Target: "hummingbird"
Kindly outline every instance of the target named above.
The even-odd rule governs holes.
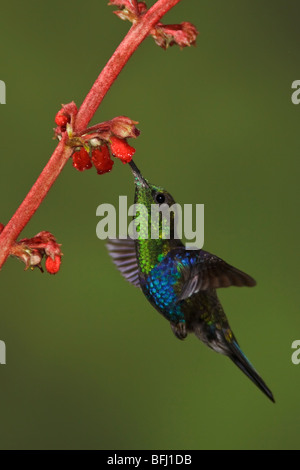
[[[193,333],[204,343],[213,350],[230,358],[254,383],[271,401],[275,402],[273,394],[242,351],[231,329],[225,313],[217,295],[216,289],[223,287],[236,286],[246,286],[251,287],[256,285],[255,280],[249,275],[227,263],[220,258],[202,249],[187,249],[180,239],[175,236],[176,232],[174,221],[174,214],[170,211],[168,234],[162,232],[162,219],[159,220],[160,229],[159,236],[155,239],[151,238],[151,205],[160,205],[167,204],[170,208],[175,202],[172,196],[163,188],[149,183],[143,176],[133,161],[129,163],[133,174],[135,186],[135,204],[143,204],[146,208],[148,217],[139,217],[139,225],[135,239],[128,237],[124,239],[109,239],[107,246],[108,251],[118,269],[125,278],[136,287],[140,288],[145,296],[155,309],[169,321],[172,330],[176,337],[181,340],[185,339],[189,333]]]

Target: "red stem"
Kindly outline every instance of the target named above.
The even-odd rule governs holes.
[[[81,106],[76,119],[76,126],[75,131],[79,132],[85,129],[101,103],[107,92],[114,82],[123,68],[142,41],[146,38],[153,27],[161,18],[166,13],[181,0],[158,0],[146,13],[130,30],[102,71],[89,92]]]
[[[62,139],[57,146],[50,159],[35,183],[13,216],[3,230],[0,236],[0,268],[1,268],[9,255],[11,247],[38,208],[59,175],[62,169],[72,154],[72,149],[64,145],[67,138],[66,132]]]
[[[102,71],[89,92],[80,108],[76,118],[75,129],[76,132],[82,132],[86,127],[98,108],[103,99],[121,71],[140,44],[147,36],[155,24],[173,7],[181,0],[158,0],[146,14],[135,24],[134,24]],[[73,151],[64,145],[67,138],[66,132],[44,169],[20,206],[0,234],[0,270],[10,253],[10,248],[36,211],[44,199],[70,157]]]

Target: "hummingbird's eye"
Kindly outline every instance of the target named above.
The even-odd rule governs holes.
[[[165,202],[165,195],[162,193],[157,193],[156,196],[156,202],[159,204],[161,204]]]

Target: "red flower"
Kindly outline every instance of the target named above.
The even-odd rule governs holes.
[[[79,151],[75,152],[72,156],[73,163],[73,167],[77,169],[79,171],[83,171],[92,167],[92,163],[88,153],[87,152],[83,147]]]
[[[62,255],[60,247],[55,238],[49,231],[43,231],[31,238],[24,238],[14,244],[11,248],[10,255],[16,257],[25,263],[25,269],[38,267],[43,272],[41,262],[44,256],[46,257],[46,268],[49,273],[54,274],[59,270]]]
[[[156,27],[152,30],[151,34],[159,46],[165,49],[176,44],[180,46],[181,48],[193,45],[195,45],[197,35],[199,34],[195,26],[188,22],[182,22],[181,24],[165,25],[158,23]]]
[[[106,144],[104,144],[98,149],[93,150],[92,153],[92,161],[96,169],[98,174],[103,174],[109,172],[110,172],[114,164],[115,163],[111,160],[109,150]]]
[[[46,258],[45,267],[48,273],[52,274],[56,274],[59,271],[61,262],[61,258],[59,255],[55,255],[53,260],[51,256],[49,256]]]
[[[129,118],[125,116],[119,116],[109,121],[110,125],[110,130],[112,134],[121,139],[128,138],[133,137],[131,138],[136,138],[140,135],[140,131],[134,126],[139,123],[136,121],[134,121]]]
[[[123,163],[127,163],[131,161],[133,156],[135,152],[135,149],[129,145],[126,141],[118,138],[114,136],[112,136],[110,140],[110,146],[112,154],[117,158],[119,158]]]
[[[189,22],[184,22],[177,24],[165,25],[159,22],[153,28],[149,34],[153,37],[157,45],[165,49],[176,44],[181,48],[193,45],[195,45],[198,32],[194,25]],[[134,24],[146,13],[147,9],[146,3],[142,1],[140,2],[136,2],[137,8],[135,6],[133,0],[111,0],[109,4],[119,7],[121,9],[113,12],[123,20],[128,20]]]

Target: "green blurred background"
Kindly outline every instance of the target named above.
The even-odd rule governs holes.
[[[99,177],[94,170],[78,173],[69,162],[22,236],[30,237],[42,230],[52,231],[63,246],[64,259],[58,276],[23,271],[23,265],[10,258],[1,271],[0,339],[7,344],[7,365],[0,366],[0,448],[5,449],[276,449],[299,448],[300,433],[299,406],[300,366],[291,364],[292,342],[300,338],[299,297],[299,137],[300,107],[291,103],[291,83],[300,77],[299,40],[300,1],[190,1],[184,0],[165,17],[167,24],[191,20],[200,31],[197,48],[161,50],[148,38],[131,59],[94,117],[93,124],[123,114],[139,121],[141,135],[135,143],[137,163],[148,180],[166,187],[180,203],[205,203],[205,248],[254,276],[258,283],[256,289],[225,289],[219,292],[223,305],[242,348],[273,391],[277,402],[274,406],[228,359],[214,353],[192,336],[182,343],[174,337],[167,322],[148,304],[142,294],[121,277],[107,255],[104,242],[96,239],[96,207],[103,202],[117,204],[119,195],[133,196],[133,183],[129,168],[116,161],[112,173]],[[79,106],[96,77],[128,30],[129,24],[116,18],[105,0],[73,1],[14,1],[1,5],[0,32],[0,78],[7,83],[7,104],[1,106],[0,168],[1,222],[5,224],[23,199],[57,145],[52,139],[55,115],[61,104],[74,100]]]

